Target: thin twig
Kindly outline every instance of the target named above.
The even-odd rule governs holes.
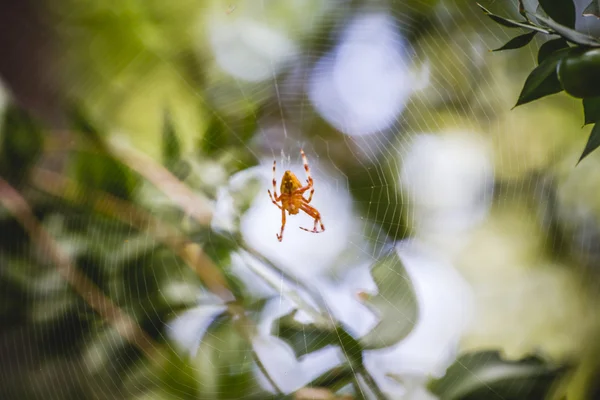
[[[61,151],[68,150],[87,151],[95,153],[107,153],[150,182],[158,189],[201,225],[206,226],[212,222],[213,204],[208,198],[192,191],[163,166],[155,161],[150,157],[128,145],[117,140],[106,141],[106,147],[104,152],[88,145],[74,141],[69,143],[55,143],[50,141],[46,145],[46,149],[51,151],[57,146]]]
[[[175,177],[171,172],[151,158],[129,146],[115,141],[110,143],[110,149],[118,158],[122,162],[130,168],[138,173],[158,188],[174,202],[180,206],[185,212],[196,220],[200,224],[205,226],[210,224],[213,216],[213,205],[208,199],[195,193]]]
[[[273,379],[268,372],[266,368],[258,356],[258,354],[253,350],[252,352],[254,361],[262,373],[270,384],[274,389],[277,395],[280,396],[284,394],[277,384]]]
[[[239,248],[241,249],[259,261],[267,268],[283,278],[289,282],[300,287],[305,292],[310,295],[313,300],[322,308],[327,308],[327,304],[321,295],[317,292],[309,288],[300,281],[274,264],[267,258],[252,248],[247,243],[240,239],[239,242]],[[321,316],[322,319],[329,320],[325,317]],[[259,272],[261,277],[265,274]],[[277,291],[280,286],[278,282]],[[299,294],[295,294],[298,298]]]
[[[367,386],[379,400],[386,400],[387,396],[383,393],[373,378],[363,365],[360,368],[358,372],[365,382]]]
[[[316,325],[329,330],[335,329],[335,324],[332,324],[330,320],[323,315],[316,309],[303,299],[301,295],[288,285],[279,281],[274,277],[259,268],[256,268],[254,264],[249,259],[246,266],[263,279],[269,285],[296,304],[297,307],[311,317]],[[248,258],[250,255],[247,250],[242,249],[242,256]]]
[[[158,362],[156,351],[158,347],[154,341],[134,320],[117,306],[91,281],[79,271],[68,255],[63,252],[48,232],[39,223],[25,199],[4,179],[0,178],[0,202],[14,217],[29,235],[33,243],[47,255],[56,267],[59,273],[87,303],[91,307],[119,333],[126,340],[137,347],[153,362]]]

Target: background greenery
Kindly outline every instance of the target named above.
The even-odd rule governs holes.
[[[556,59],[534,86],[528,77],[543,64],[539,61],[548,40],[569,39],[571,47],[595,47],[597,39],[577,37],[571,30],[582,7],[567,7],[568,2],[525,2],[523,6],[547,17],[509,30],[505,19],[490,20],[485,14],[523,21],[518,2],[481,4],[459,1],[330,2],[325,0],[244,2],[198,1],[163,2],[62,0],[37,7],[56,35],[60,108],[66,122],[58,125],[39,118],[11,94],[8,80],[0,130],[0,396],[7,399],[135,398],[142,399],[389,398],[365,366],[364,353],[396,345],[410,334],[421,312],[413,285],[391,243],[419,234],[410,216],[416,206],[388,193],[399,192],[397,154],[388,151],[368,160],[352,156],[369,142],[349,139],[308,108],[300,117],[292,111],[284,115],[292,141],[310,144],[313,158],[322,157],[350,179],[348,183],[357,214],[385,235],[364,233],[373,256],[368,258],[377,294],[361,294],[363,300],[382,320],[364,337],[356,337],[330,315],[318,291],[299,282],[280,265],[249,245],[240,232],[240,219],[258,198],[268,199],[256,179],[235,185],[233,177],[260,165],[260,159],[278,154],[263,131],[270,121],[281,119],[278,86],[298,65],[273,65],[274,78],[251,83],[233,78],[218,66],[204,26],[215,24],[228,30],[234,17],[256,20],[290,38],[299,49],[296,64],[309,65],[335,44],[335,30],[367,10],[384,10],[395,17],[415,50],[414,65],[430,65],[429,85],[412,95],[389,141],[402,149],[407,139],[424,132],[451,138],[458,132],[471,131],[491,145],[494,173],[494,197],[489,215],[454,257],[455,267],[472,287],[477,301],[476,324],[462,335],[457,359],[442,378],[419,381],[418,387],[442,399],[593,399],[598,391],[598,236],[600,231],[599,164],[595,122],[599,116],[595,92],[582,101],[561,91]],[[296,391],[279,390],[269,377],[274,371],[257,350],[258,329],[269,295],[259,295],[234,271],[235,257],[241,254],[257,263],[255,278],[295,304],[296,310],[278,319],[269,333],[287,342],[298,359],[331,344],[343,350],[344,362]],[[182,351],[168,336],[168,323],[193,310],[211,315],[195,352]],[[227,233],[215,228],[211,220],[224,189],[232,200],[233,225]],[[490,52],[535,27],[547,31],[513,41],[507,52]],[[314,320],[304,324],[293,318],[299,309]],[[383,198],[384,207],[373,207],[370,200]],[[282,291],[273,274],[291,287]],[[400,397],[426,398],[421,392]],[[344,272],[343,257],[335,269]],[[402,374],[389,378],[408,382]],[[220,46],[235,46],[236,38]]]

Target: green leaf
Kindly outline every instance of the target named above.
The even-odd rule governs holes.
[[[568,42],[562,38],[555,39],[549,40],[542,44],[539,49],[538,54],[538,65],[548,58],[549,56],[562,49],[568,48],[569,46]]]
[[[522,16],[527,19],[526,8],[524,2],[524,0],[518,0],[518,10],[521,16]]]
[[[600,97],[595,97],[591,98],[585,98],[582,100],[584,111],[584,126],[593,123],[600,121]]]
[[[540,32],[547,33],[547,31],[533,25],[526,21],[522,22],[511,20],[494,14],[478,3],[477,4],[483,11],[486,15],[499,24],[507,27],[514,28],[523,28],[531,30],[535,30]]]
[[[169,111],[165,109],[163,119],[162,142],[162,153],[163,163],[166,165],[168,169],[172,171],[174,167],[181,157],[181,150],[179,140],[176,133],[172,118]]]
[[[357,365],[362,364],[362,346],[344,330],[340,328],[333,330],[327,330],[314,325],[313,323],[304,324],[294,319],[299,310],[295,310],[273,322],[272,334],[283,340],[291,346],[298,358],[305,355],[321,349],[329,345],[335,345],[341,347],[345,355]]]
[[[93,145],[101,150],[106,151],[107,147],[104,142],[103,134],[91,121],[88,115],[79,107],[72,107],[69,112],[70,123],[75,132],[79,134]]]
[[[245,143],[254,135],[257,127],[257,119],[254,114],[250,114],[242,118],[231,118],[224,120],[221,116],[217,115],[213,117],[200,142],[200,149],[206,154],[211,155],[220,153],[225,149],[229,150],[230,147],[241,145],[245,147]]]
[[[346,363],[342,365],[334,368],[324,373],[305,386],[307,387],[318,387],[327,388],[333,391],[337,391],[355,380],[355,372],[352,366]]]
[[[413,329],[418,317],[419,312],[416,295],[410,279],[395,249],[392,249],[389,253],[374,264],[371,271],[372,276],[378,288],[378,294],[365,300],[365,305],[378,314],[380,321],[373,329],[359,340],[364,349],[377,349],[392,346],[407,336]]]
[[[554,367],[546,365],[540,358],[530,357],[517,361],[504,361],[496,351],[484,351],[463,355],[450,367],[442,378],[430,381],[428,388],[432,393],[445,400],[461,400],[490,399],[495,398],[507,400],[532,399],[543,399],[549,391],[552,384],[566,371],[566,367]]]
[[[210,155],[225,147],[228,142],[228,136],[226,130],[226,128],[221,120],[221,119],[215,117],[211,121],[207,128],[205,133],[201,140],[200,146],[203,152]]]
[[[200,385],[200,396],[195,397],[201,399],[225,399],[254,398],[268,398],[254,378],[255,363],[251,344],[237,331],[232,320],[228,315],[215,319],[204,336],[193,360],[195,368],[194,372]]]
[[[555,52],[549,56],[530,73],[519,96],[517,103],[513,108],[552,94],[558,93],[563,90],[558,78],[556,70],[558,64],[561,59],[570,49],[565,49]]]
[[[84,151],[80,151],[75,154],[72,167],[77,181],[80,185],[97,190],[106,192],[117,197],[127,200],[132,200],[135,191],[140,183],[140,178],[118,161],[109,156],[92,152]]]
[[[591,36],[581,33],[575,30],[561,24],[548,17],[546,17],[536,14],[535,17],[541,22],[542,22],[552,29],[558,34],[570,42],[584,46],[596,47],[600,47],[600,40]]]
[[[582,14],[584,16],[594,16],[598,18],[600,18],[600,0],[592,0],[584,10]]]
[[[11,104],[4,110],[4,120],[1,126],[2,130],[2,134],[0,137],[0,174],[4,176],[13,184],[17,184],[25,178],[30,169],[42,153],[44,144],[44,138],[41,127],[37,121],[26,111],[16,106]]]
[[[587,156],[593,151],[600,146],[600,125],[596,123],[593,127],[585,147],[579,160],[577,164],[578,164]]]
[[[497,49],[491,51],[500,51],[512,49],[517,49],[525,46],[530,43],[535,36],[539,32],[533,31],[528,33],[515,37],[508,42],[503,46]]]
[[[559,23],[567,27],[571,28],[575,28],[575,21],[576,17],[575,8],[574,4],[572,0],[539,0],[540,6],[550,18]]]

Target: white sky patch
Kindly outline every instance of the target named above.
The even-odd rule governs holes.
[[[414,80],[409,66],[411,51],[408,44],[400,34],[393,19],[384,13],[372,13],[358,16],[342,33],[338,45],[329,53],[319,60],[312,72],[308,88],[308,94],[313,105],[323,118],[339,130],[349,135],[366,135],[390,128],[397,120],[414,88]]]
[[[292,60],[299,55],[299,49],[295,42],[282,31],[274,29],[268,25],[244,16],[237,16],[236,11],[229,16],[225,14],[211,15],[205,22],[208,32],[209,42],[217,63],[221,68],[235,78],[251,82],[257,82],[272,78],[285,63]]]
[[[454,362],[460,338],[473,317],[473,295],[470,286],[446,259],[443,255],[415,240],[401,241],[397,246],[397,250],[413,283],[419,304],[419,318],[412,332],[404,339],[394,346],[377,350],[366,351],[364,355],[365,366],[372,373],[374,378],[384,391],[398,395],[404,392],[402,385],[387,377],[387,373],[410,376],[419,375],[443,376],[447,368]]]
[[[414,138],[406,153],[402,155],[402,170],[400,174],[400,182],[410,204],[412,221],[417,231],[429,233],[448,233],[463,230],[482,220],[488,212],[491,205],[494,180],[494,173],[491,153],[485,143],[475,135],[459,133],[449,133],[442,136],[431,134],[420,134]]]

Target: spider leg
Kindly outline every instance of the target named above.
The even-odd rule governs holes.
[[[270,189],[269,191],[268,189],[268,193],[271,199],[272,203],[276,205],[279,209],[282,209],[282,207],[278,204],[276,200],[271,193]]]
[[[313,218],[314,218],[314,225],[313,230],[310,230],[306,228],[300,227],[300,229],[313,233],[320,233],[325,231],[325,228],[322,222],[320,214],[315,208],[305,203],[304,202],[301,206],[301,210],[303,211]],[[321,229],[320,231],[317,231],[317,224],[319,224]]]
[[[273,191],[275,199],[275,200],[279,200],[277,193],[276,180],[276,160],[274,160],[272,170],[272,179]]]
[[[282,209],[280,205],[276,202],[279,200],[279,196],[277,195],[276,184],[276,161],[274,160],[272,169],[273,173],[272,183],[273,187],[273,191],[274,195],[272,194],[270,190],[268,190],[268,192],[272,202],[280,209]]]
[[[310,185],[311,191],[310,191],[308,199],[305,201],[308,203],[312,202],[311,201],[315,190],[313,186],[312,185],[312,178],[310,178]]]
[[[314,193],[313,180],[313,179],[310,172],[310,168],[308,163],[307,158],[303,150],[303,149],[300,150],[301,154],[304,168],[307,175],[307,186],[304,187],[299,189],[298,190],[299,193],[303,193],[309,189],[311,189],[311,191],[309,195],[309,198],[305,201],[309,204],[312,199],[312,197]]]
[[[283,234],[286,222],[286,218],[285,209],[282,208],[282,224],[280,234],[276,234],[278,241],[281,242],[283,237]]]

